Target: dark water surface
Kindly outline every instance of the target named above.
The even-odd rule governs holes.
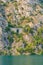
[[[32,56],[0,56],[0,65],[43,65],[43,56],[39,56],[36,55]]]

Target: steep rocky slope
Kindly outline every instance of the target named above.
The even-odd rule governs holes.
[[[0,3],[0,8],[1,6],[0,11],[0,32],[3,32],[1,33],[0,34],[0,40],[1,38],[0,43],[1,47],[0,48],[1,52],[0,50],[0,54],[2,54],[7,55],[5,54],[10,55],[11,54],[12,55],[27,54],[43,54],[43,6],[40,2],[39,0],[1,0]],[[43,3],[43,0],[42,1]]]

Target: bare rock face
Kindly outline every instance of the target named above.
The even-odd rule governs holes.
[[[3,41],[5,36],[4,33],[5,33],[4,30],[5,28],[8,24],[6,20],[5,14],[5,10],[3,5],[1,3],[0,5],[0,49],[4,49],[3,48],[5,44],[4,41]]]
[[[41,0],[0,0],[4,2],[16,1],[25,1],[29,3],[36,3]],[[42,0],[42,1],[43,1],[43,0]]]

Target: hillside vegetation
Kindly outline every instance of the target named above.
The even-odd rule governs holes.
[[[32,0],[34,1],[30,0],[29,1],[27,0],[1,0],[0,3],[0,55],[28,55],[32,54],[33,55],[34,54],[43,55],[43,0]]]

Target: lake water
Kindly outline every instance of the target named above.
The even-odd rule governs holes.
[[[32,56],[0,56],[0,65],[43,65],[43,56],[39,56],[35,55],[34,56],[30,55]]]

